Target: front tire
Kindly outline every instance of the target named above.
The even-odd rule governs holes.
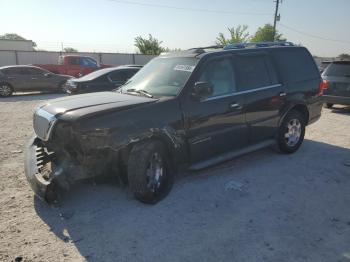
[[[277,141],[278,147],[280,152],[284,153],[289,154],[293,153],[298,150],[302,143],[304,139],[306,122],[304,116],[298,111],[293,110],[285,117],[279,129]]]
[[[13,90],[12,86],[6,83],[0,83],[0,97],[8,97],[12,95],[13,94]]]
[[[155,204],[165,197],[170,191],[172,187],[174,175],[170,163],[169,157],[163,144],[159,141],[153,140],[149,140],[135,145],[130,152],[127,169],[128,173],[129,188],[133,193],[136,199],[142,202],[150,204]]]

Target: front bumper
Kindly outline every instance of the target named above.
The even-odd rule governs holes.
[[[75,181],[89,178],[95,175],[82,167],[74,164],[65,158],[60,157],[54,152],[50,152],[39,138],[35,136],[28,141],[25,151],[25,174],[30,186],[36,195],[41,199],[50,203],[57,201],[63,192],[67,192]]]
[[[39,139],[36,137],[32,137],[28,142],[26,146],[25,153],[25,160],[24,171],[30,186],[33,190],[36,195],[42,199],[47,199],[49,189],[52,181],[45,179],[40,172],[40,161],[42,161],[41,149],[38,145]]]

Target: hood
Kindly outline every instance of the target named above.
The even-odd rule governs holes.
[[[128,108],[132,108],[143,104],[152,103],[157,101],[157,99],[114,92],[96,92],[98,93],[93,93],[78,95],[56,99],[50,100],[44,105],[39,107],[59,119],[66,120],[68,121],[83,117],[85,117],[103,112],[120,110]]]

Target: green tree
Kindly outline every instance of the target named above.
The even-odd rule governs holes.
[[[135,45],[139,50],[141,54],[152,55],[158,55],[163,52],[167,50],[169,50],[160,46],[163,42],[155,38],[150,34],[149,33],[148,39],[143,37],[139,36],[135,38]]]
[[[74,48],[70,47],[66,47],[62,50],[65,52],[73,53],[78,52],[78,50]]]
[[[0,39],[9,40],[28,40],[23,37],[17,34],[13,33],[5,33],[7,34],[0,35]],[[31,41],[33,42],[33,47],[36,47],[37,46],[35,42]]]
[[[274,29],[272,25],[270,24],[265,24],[265,26],[263,27],[259,27],[256,33],[255,34],[251,39],[252,42],[265,42],[280,41],[284,41],[286,40],[282,38],[282,34],[281,33],[280,35],[276,29],[276,35],[274,39]]]
[[[350,55],[345,53],[343,53],[339,55],[338,58],[342,60],[350,60]]]
[[[216,39],[216,45],[223,46],[230,44],[232,44],[246,42],[249,40],[249,33],[247,32],[248,28],[248,26],[246,25],[239,25],[236,27],[228,28],[229,34],[231,35],[227,39],[223,33],[219,33],[219,35]]]

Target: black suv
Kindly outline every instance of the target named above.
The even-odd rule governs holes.
[[[315,62],[306,48],[293,46],[286,43],[272,43],[260,45],[239,45],[216,49],[197,48],[178,53],[161,55],[150,62],[116,92],[105,92],[81,95],[53,100],[37,109],[34,115],[34,128],[36,136],[30,140],[27,151],[25,171],[28,180],[35,193],[48,201],[55,199],[60,188],[68,189],[75,180],[108,173],[117,175],[119,179],[127,184],[138,200],[148,203],[155,203],[167,195],[173,184],[175,171],[183,164],[194,171],[267,146],[277,145],[282,153],[293,153],[299,148],[303,141],[306,126],[320,118],[322,106],[322,80]]]
[[[324,92],[324,96],[323,98],[325,103],[328,108],[332,108],[333,104],[350,105],[350,61],[335,61],[330,63],[323,73],[322,76],[323,79],[328,82],[328,88]]]

